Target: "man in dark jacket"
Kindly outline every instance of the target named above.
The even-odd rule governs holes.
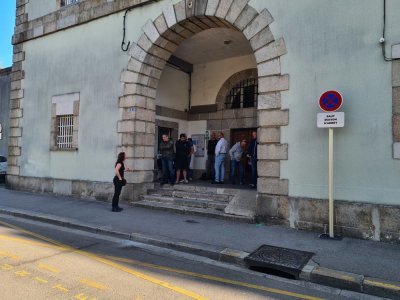
[[[169,139],[168,135],[164,134],[162,136],[162,140],[159,145],[159,151],[161,155],[162,166],[163,176],[161,185],[168,183],[168,178],[170,183],[172,185],[173,185],[175,181],[174,180],[173,159],[174,161],[174,143]]]
[[[257,133],[258,132],[254,131],[252,133],[252,137],[248,151],[248,156],[250,160],[251,168],[251,182],[250,186],[254,188],[257,186]]]
[[[207,158],[206,175],[208,179],[214,180],[215,174],[215,149],[218,141],[215,136],[215,134],[213,131],[210,136],[210,140],[208,141],[207,150]]]

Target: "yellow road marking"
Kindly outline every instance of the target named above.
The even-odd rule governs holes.
[[[57,289],[64,292],[68,292],[69,290],[68,289],[63,287],[61,284],[58,284],[52,287],[55,289]]]
[[[27,245],[41,246],[45,247],[50,248],[61,251],[65,251],[67,250],[59,246],[51,245],[45,243],[33,241],[27,240],[23,240],[19,238],[10,237],[5,235],[1,235],[0,233],[0,239],[17,242],[20,243],[29,244]],[[1,224],[1,220],[0,222]]]
[[[117,264],[109,260],[93,254],[79,250],[69,246],[48,238],[32,232],[28,231],[24,229],[2,221],[0,223],[8,227],[13,228],[19,231],[24,232],[30,235],[58,246],[62,249],[67,251],[71,251],[93,259],[97,261],[129,274],[133,275],[137,277],[166,288],[194,299],[197,300],[206,300],[207,298],[185,289],[177,286],[172,285],[167,282],[158,279],[139,272],[135,270]],[[31,241],[23,240],[25,239],[7,237],[9,236],[0,235],[0,238],[7,239],[15,241],[22,242],[29,244]],[[32,244],[37,244],[36,242],[32,242]]]
[[[35,277],[35,280],[40,282],[43,283],[48,283],[48,281],[39,277]]]
[[[56,268],[46,264],[41,263],[36,266],[40,269],[46,270],[51,272],[54,273],[61,273],[59,272],[61,271]]]
[[[102,290],[106,290],[107,288],[106,286],[95,282],[87,279],[82,279],[81,278],[80,283],[88,286],[91,287]]]
[[[18,256],[13,254],[6,251],[0,251],[0,257],[6,258],[10,258],[15,260],[19,260],[21,258]]]
[[[75,295],[75,297],[74,298],[78,300],[90,300],[88,299],[92,300],[96,300],[96,298],[91,298],[88,296],[82,293],[81,294]]]
[[[1,266],[0,264],[0,269],[3,270],[12,270],[14,267],[8,264],[2,264]]]
[[[268,292],[292,297],[300,299],[313,300],[321,300],[322,298],[291,292],[283,290],[256,285],[209,275],[199,274],[182,270],[145,263],[140,262],[133,260],[109,256],[102,257],[75,249],[71,247],[37,234],[7,223],[0,220],[0,223],[7,226],[29,234],[56,245],[58,249],[76,252],[96,260],[125,272],[149,281],[163,286],[170,289],[173,287],[164,282],[123,266],[116,264],[108,259],[122,262],[131,263],[138,265],[181,274],[204,279],[235,285]],[[40,243],[42,246],[49,247],[50,245]],[[196,298],[186,295],[195,299],[206,299],[204,298]],[[0,238],[4,238],[1,234]],[[26,240],[22,240],[23,242],[27,242]]]
[[[321,298],[300,294],[278,289],[261,286],[233,280],[223,278],[209,275],[200,274],[182,270],[151,264],[129,259],[122,258],[111,256],[107,256],[107,258],[125,263],[129,263],[137,265],[151,268],[166,271],[173,272],[178,274],[187,275],[193,277],[205,279],[234,285],[239,286],[247,287],[253,289],[289,296],[301,299],[316,300],[320,300]]]
[[[28,272],[24,270],[19,270],[21,271],[16,271],[15,274],[21,277],[25,277],[30,275],[31,273]]]
[[[365,278],[364,283],[366,282],[372,284],[376,286],[378,286],[394,290],[396,290],[400,291],[400,286],[395,285],[381,282],[379,282],[371,280],[366,279]]]

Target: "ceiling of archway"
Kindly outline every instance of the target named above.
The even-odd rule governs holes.
[[[182,42],[173,55],[178,57],[192,64],[198,64],[239,56],[247,55],[253,53],[251,46],[245,37],[241,32],[232,29],[222,28],[212,28],[201,32]],[[223,42],[228,40],[232,42],[228,45]]]

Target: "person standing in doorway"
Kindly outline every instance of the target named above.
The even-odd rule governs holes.
[[[218,134],[218,142],[215,149],[215,180],[212,182],[216,184],[220,184],[224,183],[225,171],[225,159],[228,147],[228,143],[227,142],[224,138],[224,134],[220,131]]]
[[[255,188],[257,187],[257,138],[257,131],[252,131],[252,137],[248,151],[248,156],[250,160],[251,170],[251,180],[250,187]]]
[[[182,171],[183,177],[183,178],[182,182],[187,183],[188,183],[187,177],[188,163],[188,158],[191,152],[191,148],[187,140],[186,139],[186,134],[182,133],[181,135],[180,133],[180,139],[175,143],[176,155],[175,163],[176,171],[176,184],[179,183],[180,177]]]
[[[206,176],[207,178],[213,180],[215,179],[215,149],[218,141],[217,140],[213,131],[210,136],[210,140],[208,141],[207,148],[207,157]]]
[[[170,140],[168,135],[167,134],[163,134],[162,136],[162,140],[159,145],[159,151],[161,155],[162,168],[163,176],[161,184],[162,185],[166,184],[169,181],[172,186],[175,182],[174,177],[173,163],[174,155],[174,143]]]
[[[126,185],[126,181],[124,177],[125,165],[124,167],[125,156],[125,152],[119,152],[117,160],[115,164],[115,175],[113,179],[114,189],[114,193],[112,201],[112,211],[115,212],[119,212],[123,210],[124,209],[118,206],[119,202],[119,197],[121,193],[122,189],[123,186]]]
[[[243,141],[238,142],[229,150],[230,160],[230,180],[232,185],[236,185],[235,176],[235,169],[237,168],[239,172],[239,179],[240,185],[244,185],[244,170],[242,162],[243,155],[245,150],[247,141],[245,140],[241,140]]]

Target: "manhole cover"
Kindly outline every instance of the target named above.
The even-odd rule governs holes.
[[[258,270],[275,270],[281,273],[285,273],[291,275],[296,279],[298,279],[302,269],[312,257],[314,253],[285,248],[266,245],[263,245],[247,256],[244,260],[249,267]],[[265,272],[268,273],[274,273],[272,272]]]

